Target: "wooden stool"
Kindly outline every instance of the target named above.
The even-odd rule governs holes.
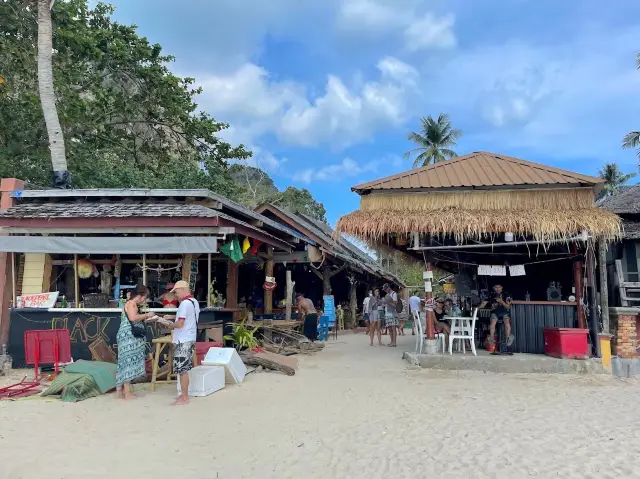
[[[173,356],[174,346],[172,342],[172,338],[170,335],[153,339],[151,344],[155,344],[155,351],[152,364],[152,379],[151,377],[152,392],[155,392],[157,382],[164,383],[173,382],[177,380],[177,375],[173,373]],[[167,354],[168,356],[165,371],[159,372],[159,362],[165,348],[167,348]],[[198,365],[197,351],[194,347],[193,359],[194,367]]]

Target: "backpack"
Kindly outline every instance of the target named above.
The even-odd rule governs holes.
[[[396,312],[397,314],[401,314],[403,310],[403,301],[399,298],[398,297],[396,304],[395,309],[396,307]]]

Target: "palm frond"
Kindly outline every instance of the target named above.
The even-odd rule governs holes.
[[[640,131],[632,131],[626,135],[623,139],[622,147],[625,149],[630,149],[635,148],[640,146]]]

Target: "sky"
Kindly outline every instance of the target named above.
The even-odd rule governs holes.
[[[409,169],[412,163],[402,155],[412,147],[406,136],[419,127],[419,117],[447,113],[463,135],[454,150],[460,155],[476,151],[490,151],[592,175],[606,162],[615,162],[626,172],[638,171],[636,152],[620,149],[624,134],[640,128],[640,71],[636,70],[636,55],[640,50],[640,1],[562,0],[194,0],[110,0],[116,7],[115,20],[139,26],[138,32],[177,58],[170,70],[179,75],[193,77],[204,90],[198,99],[199,108],[232,126],[222,134],[230,143],[242,143],[255,153],[251,163],[267,171],[281,189],[290,185],[307,188],[326,206],[329,223],[358,208],[358,196],[350,190],[352,186]]]

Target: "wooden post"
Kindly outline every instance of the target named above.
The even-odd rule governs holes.
[[[208,308],[212,307],[211,300],[211,294],[212,272],[212,258],[211,253],[208,253],[207,260],[207,306]]]
[[[431,307],[430,310],[426,310],[426,325],[427,339],[431,340],[435,340],[435,315],[433,311],[433,307]],[[432,297],[432,292],[425,292],[425,300],[427,304],[430,304]],[[426,262],[425,267],[425,271],[432,271],[432,266],[430,262]],[[433,281],[430,282],[433,283]]]
[[[11,307],[15,308],[17,303],[16,288],[16,273],[15,254],[13,251],[11,254],[11,258],[12,284],[12,289],[13,293],[12,295],[13,297]]]
[[[265,277],[267,276],[274,277],[274,262],[273,257],[274,251],[273,247],[268,247],[267,252],[267,256],[268,258],[265,264]],[[273,310],[273,291],[268,290],[264,289],[264,314],[271,314]]]
[[[227,262],[228,267],[227,274],[226,302],[226,308],[237,308],[238,292],[238,264],[229,259]]]
[[[578,258],[574,258],[574,279],[575,295],[577,306],[577,326],[582,329],[586,328],[586,322],[583,304],[583,262]],[[572,242],[571,249],[573,256],[577,255],[577,245]]]
[[[323,295],[331,295],[331,275],[330,266],[328,265],[324,265],[322,270],[323,278]]]
[[[80,307],[79,288],[78,264],[78,259],[77,254],[74,254],[74,293],[75,307],[78,308]]]
[[[600,303],[603,326],[603,333],[610,334],[609,314],[608,293],[608,286],[607,267],[606,260],[607,256],[606,252],[607,248],[607,243],[602,238],[598,243],[598,259],[600,286]]]
[[[142,273],[143,271],[142,280],[142,284],[146,286],[147,286],[147,279],[146,260],[146,254],[143,254],[142,257]]]
[[[358,324],[356,319],[357,311],[357,283],[354,278],[353,282],[351,283],[350,294],[350,306],[351,316],[353,323],[354,330]]]
[[[287,321],[291,320],[292,307],[293,297],[293,283],[291,277],[291,271],[287,269],[286,274],[286,296],[285,300],[286,300],[285,312],[286,314],[285,318]]]
[[[591,334],[592,344],[596,357],[601,357],[601,353],[600,342],[598,336],[599,331],[598,322],[596,292],[595,269],[595,253],[594,249],[596,245],[594,242],[587,250],[587,296],[589,307],[589,327]]]

